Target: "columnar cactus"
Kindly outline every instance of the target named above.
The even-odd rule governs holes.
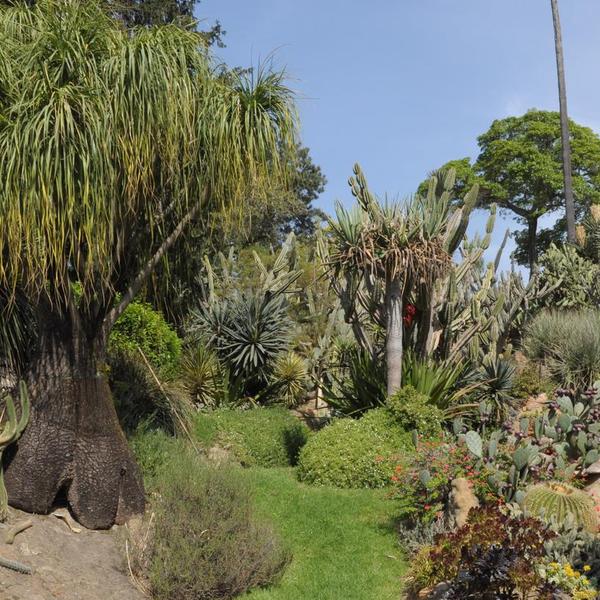
[[[20,416],[17,416],[14,402],[11,395],[5,396],[5,407],[4,418],[0,432],[0,521],[4,522],[8,516],[8,497],[3,477],[3,473],[2,456],[5,449],[19,438],[27,425],[29,418],[30,405],[27,390],[25,385],[22,381],[19,386],[19,394],[21,405]]]
[[[563,523],[570,513],[576,523],[591,532],[596,532],[598,528],[598,522],[593,499],[585,492],[562,482],[550,482],[536,485],[530,488],[526,493],[523,505],[525,509],[534,515],[549,521],[554,517],[558,523]]]

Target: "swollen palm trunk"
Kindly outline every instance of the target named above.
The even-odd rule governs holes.
[[[98,372],[94,346],[70,324],[63,321],[46,324],[41,335],[39,352],[31,367],[27,379],[31,401],[30,421],[21,438],[7,453],[5,478],[10,504],[25,511],[44,514],[50,511],[58,498],[65,498],[75,517],[82,525],[94,529],[106,528],[144,510],[144,490],[140,472],[130,451],[118,420],[106,378]]]

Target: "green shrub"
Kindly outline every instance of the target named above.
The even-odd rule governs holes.
[[[396,419],[392,412],[384,408],[376,408],[370,410],[361,417],[359,421],[362,427],[367,428],[375,433],[387,444],[395,451],[402,450],[413,450],[412,434],[411,430],[404,429]]]
[[[139,354],[138,347],[140,348],[154,369],[163,377],[169,377],[177,372],[181,353],[182,343],[177,334],[165,320],[163,316],[148,304],[141,302],[132,302],[115,324],[109,339],[109,354],[117,355],[122,354]]]
[[[213,445],[218,445],[229,448],[237,459],[245,466],[280,467],[296,464],[299,451],[309,438],[309,429],[288,411],[280,407],[271,407],[246,410],[234,410],[224,409],[197,414],[195,431],[200,443],[207,448]]]
[[[252,509],[250,492],[234,469],[207,466],[186,452],[182,452],[172,459],[162,470],[157,482],[158,498],[155,507],[156,517],[150,546],[146,551],[146,557],[137,555],[134,565],[147,569],[152,595],[156,600],[212,600],[233,598],[253,588],[265,586],[276,580],[289,561],[289,555],[270,526],[256,521]],[[136,550],[141,545],[131,544]]]
[[[520,399],[524,399],[544,393],[550,398],[556,386],[553,381],[548,378],[543,376],[541,367],[530,362],[515,376],[514,384],[512,392],[515,397]]]
[[[383,416],[371,417],[367,416],[359,420],[340,419],[327,426],[311,438],[300,452],[298,464],[298,477],[302,481],[318,485],[329,485],[344,488],[383,487],[390,482],[393,471],[393,457],[400,447],[389,442],[388,434],[382,435],[376,430],[385,422]]]
[[[150,430],[142,424],[128,440],[135,456],[137,462],[141,469],[145,481],[150,484],[154,481],[166,464],[176,455],[184,451],[184,445],[176,438],[168,434],[161,430]]]
[[[429,398],[425,395],[419,392],[413,387],[409,385],[402,388],[387,400],[387,409],[399,426],[405,431],[410,431],[415,430],[421,435],[425,437],[435,437],[441,433],[442,425],[444,418],[443,412],[431,403]]]

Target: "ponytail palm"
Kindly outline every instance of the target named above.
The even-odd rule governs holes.
[[[285,166],[279,161],[281,147],[294,143],[295,121],[291,94],[277,74],[264,73],[255,81],[218,78],[199,34],[170,25],[130,32],[106,15],[98,3],[72,0],[39,0],[32,9],[23,4],[0,6],[0,288],[9,299],[25,293],[35,311],[39,328],[38,351],[29,370],[32,411],[30,423],[6,472],[7,485],[12,503],[37,513],[49,510],[59,489],[64,491],[78,520],[91,527],[105,527],[143,507],[143,493],[139,476],[119,428],[100,367],[111,327],[192,220],[216,210],[232,219],[245,197],[259,195],[274,181],[286,180]]]

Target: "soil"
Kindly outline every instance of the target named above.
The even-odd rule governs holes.
[[[0,530],[0,557],[17,561],[31,567],[34,572],[30,575],[18,573],[0,566],[0,600],[143,600],[144,596],[134,587],[128,574],[123,552],[123,538],[116,527],[108,531],[93,531],[82,528],[80,533],[72,533],[65,521],[52,515],[44,516],[32,515],[11,509],[9,521]],[[27,519],[33,520],[33,526],[17,535],[12,546],[4,543],[5,532],[13,525]]]

